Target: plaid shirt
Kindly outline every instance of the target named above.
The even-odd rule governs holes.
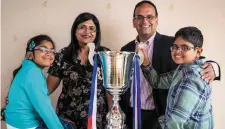
[[[193,62],[189,64],[181,65],[174,71],[166,74],[158,75],[154,69],[150,70],[151,69],[143,69],[143,72],[149,83],[155,87],[153,88],[158,88],[165,89],[169,88],[169,92],[168,94],[166,111],[165,116],[160,116],[159,121],[163,129],[213,129],[214,125],[212,112],[211,97],[211,88],[208,83],[202,80],[200,73],[201,69],[200,66],[204,64],[204,60],[200,59]]]

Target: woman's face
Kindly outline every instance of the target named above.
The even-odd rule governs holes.
[[[93,21],[94,20],[88,20],[78,25],[78,27],[77,27],[75,35],[77,39],[80,46],[85,46],[88,44],[86,43],[91,43],[95,40],[96,36],[96,27]]]
[[[31,55],[30,59],[34,61],[37,65],[41,67],[41,68],[48,67],[53,63],[55,56],[55,50],[53,45],[52,42],[50,42],[46,40],[45,40],[41,42],[39,46],[38,44],[37,48],[36,46],[33,52],[29,52]]]

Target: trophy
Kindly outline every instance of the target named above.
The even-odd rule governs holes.
[[[131,82],[134,87],[132,91],[135,93],[135,104],[139,105],[136,109],[135,112],[140,115],[140,103],[140,74],[138,71],[140,70],[140,66],[138,65],[142,64],[142,63],[144,59],[144,55],[142,51],[138,50],[136,51],[138,52],[126,52],[104,51],[99,51],[95,52],[95,44],[93,43],[88,43],[87,45],[89,48],[89,53],[88,58],[91,65],[93,65],[92,82],[90,100],[88,115],[87,129],[91,129],[96,128],[96,107],[97,109],[96,101],[97,99],[96,94],[97,80],[96,76],[97,72],[97,57],[100,57],[101,66],[103,77],[103,85],[106,90],[112,95],[113,100],[113,104],[111,110],[107,113],[106,118],[107,122],[106,129],[125,129],[127,128],[125,124],[125,115],[122,111],[119,105],[120,95],[127,91],[131,84]],[[134,125],[137,126],[137,122],[142,120],[139,120],[140,117],[137,118],[137,115],[134,115],[135,123]],[[132,83],[131,78],[134,76],[136,81]],[[94,55],[94,59],[93,61],[93,57]]]
[[[118,103],[120,99],[119,95],[123,94],[129,87],[131,82],[132,71],[133,65],[133,59],[135,55],[135,52],[124,52],[104,51],[99,51],[101,52],[97,52],[99,56],[101,61],[101,65],[103,76],[103,85],[106,90],[112,95],[113,99],[113,104],[111,109],[107,114],[106,118],[107,120],[107,124],[106,129],[125,129],[126,125],[124,124],[125,120],[125,115],[122,111]]]

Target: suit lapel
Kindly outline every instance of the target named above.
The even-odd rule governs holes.
[[[160,64],[160,56],[159,58],[160,52],[160,46],[161,48],[160,43],[161,36],[157,31],[154,41],[153,52],[152,59],[152,63],[153,67],[157,70],[158,70],[160,66],[159,62]]]

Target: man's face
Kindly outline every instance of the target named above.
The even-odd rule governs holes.
[[[153,6],[149,4],[145,3],[146,4],[143,4],[136,8],[135,12],[135,16],[133,20],[133,24],[134,28],[136,28],[137,31],[139,36],[149,36],[149,37],[153,35],[156,31],[158,23],[158,17],[156,16],[156,12]]]

